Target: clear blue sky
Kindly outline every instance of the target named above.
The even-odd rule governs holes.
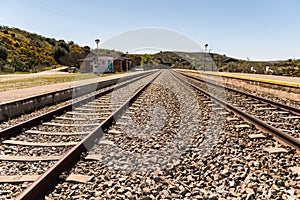
[[[81,45],[88,45],[95,49],[95,38],[100,38],[103,42],[123,32],[145,27],[154,27],[174,30],[194,40],[202,46],[208,42],[210,51],[244,59],[248,57],[252,60],[267,60],[295,58],[300,58],[300,1],[296,0],[193,0],[151,0],[147,1],[139,0],[92,0],[88,1],[78,0],[0,0],[0,24],[22,29],[58,39],[71,40]]]

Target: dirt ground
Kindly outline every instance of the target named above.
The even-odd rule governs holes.
[[[59,68],[53,69],[41,72],[36,73],[24,74],[10,74],[0,75],[0,83],[3,82],[11,80],[25,79],[28,78],[34,78],[42,76],[51,75],[68,74],[68,72],[63,72],[59,71],[66,68],[65,67],[61,67]]]

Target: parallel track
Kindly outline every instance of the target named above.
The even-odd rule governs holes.
[[[300,109],[295,107],[284,104],[265,98],[255,95],[239,90],[229,87],[228,87],[224,85],[220,86],[220,85],[210,81],[205,80],[205,81],[200,78],[190,75],[184,73],[180,73],[183,75],[187,77],[203,83],[211,85],[217,87],[221,87],[229,91],[230,91],[244,95],[258,100],[259,101],[264,102],[287,111],[300,116]]]
[[[194,84],[189,82],[183,78],[181,74],[173,72],[173,75],[180,80],[184,82],[192,87],[197,91],[198,91],[204,94],[209,97],[217,103],[221,105],[227,109],[227,110],[232,112],[241,117],[245,120],[254,125],[265,132],[269,133],[280,139],[283,143],[285,143],[299,151],[300,149],[300,140],[290,135],[259,119],[226,102],[215,96],[214,96],[198,86]],[[225,86],[221,86],[217,84],[211,82],[207,82],[195,77],[189,75],[183,74],[185,76],[193,79],[199,81],[207,83],[205,84],[210,84],[218,88],[223,87],[228,90],[243,94],[243,95],[251,97],[263,102],[265,102],[269,104],[297,115],[300,115],[300,110],[296,108],[276,102],[244,92],[230,88]]]

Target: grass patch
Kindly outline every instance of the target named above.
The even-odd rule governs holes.
[[[12,80],[1,81],[1,78],[0,81],[0,92],[11,90],[19,89],[38,86],[54,84],[67,82],[71,82],[88,79],[104,77],[114,75],[116,75],[112,73],[106,74],[101,75],[100,77],[95,74],[89,73],[71,73],[69,74],[46,75],[42,75],[37,77],[25,78],[20,79]]]

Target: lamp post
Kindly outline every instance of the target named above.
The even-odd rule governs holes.
[[[98,48],[98,46],[100,42],[100,39],[95,39],[96,44],[97,46],[97,50]]]
[[[99,59],[97,55],[93,60],[95,61],[93,61],[94,63],[94,67],[96,67],[97,71],[97,75],[99,76],[100,75],[99,72],[99,67],[98,69],[99,65]],[[98,46],[100,42],[100,39],[95,39],[96,44],[97,46],[96,51],[97,49],[96,54],[99,53],[98,50]],[[94,69],[93,70],[94,72]]]
[[[205,72],[205,67],[206,57],[206,53],[208,46],[208,44],[205,44],[205,54],[204,52],[203,57],[204,70]]]
[[[208,51],[209,57],[211,60],[211,71],[213,71],[213,67],[214,69],[213,64],[214,64],[213,55],[209,54],[212,52],[210,51],[214,49],[209,49]]]

